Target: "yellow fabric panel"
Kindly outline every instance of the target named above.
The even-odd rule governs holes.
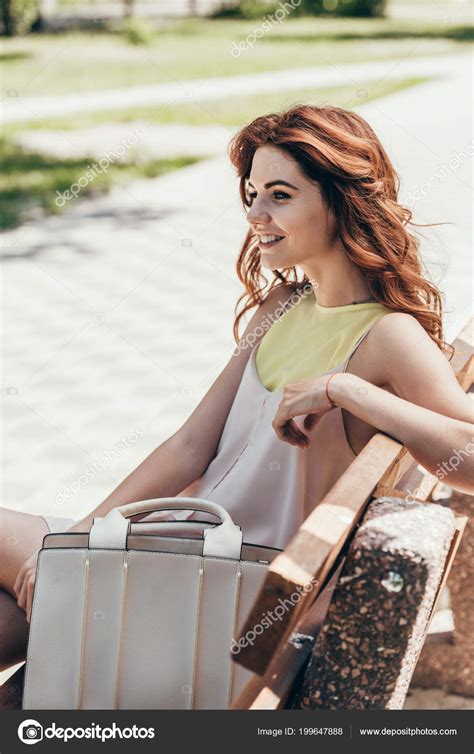
[[[390,311],[377,301],[333,307],[324,307],[318,303],[313,292],[304,296],[278,319],[272,325],[263,337],[258,348],[255,361],[258,374],[260,379],[267,390],[274,391],[293,381],[313,378],[344,362],[361,335],[379,319]]]

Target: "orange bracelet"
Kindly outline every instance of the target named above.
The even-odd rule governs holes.
[[[326,388],[325,390],[327,399],[333,408],[337,408],[337,404],[331,399],[328,392],[328,388],[330,380],[338,373],[336,372],[331,375],[328,379],[326,383]]]

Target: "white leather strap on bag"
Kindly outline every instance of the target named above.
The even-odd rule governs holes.
[[[131,523],[128,519],[123,517],[120,513],[118,508],[114,508],[104,517],[95,517],[89,533],[89,548],[108,549],[126,549],[127,539]]]
[[[243,535],[240,527],[234,523],[228,512],[221,506],[213,502],[202,499],[189,497],[166,497],[136,502],[114,508],[103,518],[94,518],[93,524],[90,531],[89,548],[107,548],[126,549],[126,545],[130,524],[129,518],[134,515],[162,510],[191,510],[207,512],[216,516],[222,521],[219,525],[203,530],[203,556],[214,556],[240,560],[241,552]]]

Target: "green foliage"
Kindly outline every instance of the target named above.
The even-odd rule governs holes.
[[[38,0],[0,0],[0,9],[4,36],[12,36],[23,35],[29,32],[34,22],[38,16]]]
[[[2,164],[2,171],[0,175],[0,229],[6,229],[14,227],[43,213],[54,214],[67,210],[75,203],[73,198],[58,203],[58,195],[66,192],[85,175],[93,162],[93,158],[56,158],[24,150],[9,139],[2,137],[0,141],[0,160]],[[130,180],[143,177],[152,178],[194,163],[202,158],[184,157],[176,157],[168,159],[148,159],[142,162],[136,160],[132,163],[117,162],[111,163],[108,169],[89,182],[80,191],[78,199],[106,194],[117,183],[124,185]]]
[[[212,18],[230,18],[251,19],[260,18],[275,11],[277,6],[276,2],[272,4],[264,2],[261,0],[240,0],[240,2],[230,6],[223,6],[212,14]]]
[[[295,8],[292,14],[296,16],[307,15],[328,15],[358,17],[376,17],[381,18],[385,16],[386,0],[301,0],[300,5]]]
[[[129,43],[135,45],[149,45],[155,40],[155,33],[149,22],[144,18],[131,16],[125,19],[121,25],[120,32]]]

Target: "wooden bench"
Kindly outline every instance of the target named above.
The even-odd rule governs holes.
[[[319,708],[401,708],[422,647],[446,649],[456,630],[457,615],[441,596],[446,595],[445,586],[465,528],[472,496],[459,495],[466,502],[454,512],[443,502],[442,487],[416,463],[405,448],[392,439],[377,433],[303,524],[283,552],[272,562],[262,589],[244,626],[240,629],[240,638],[261,620],[262,615],[288,599],[285,620],[277,620],[234,658],[255,673],[232,707],[236,709]],[[455,354],[452,362],[461,386],[467,391],[473,389],[474,367],[472,328],[471,322],[454,342]],[[15,710],[20,704],[24,665],[7,679],[2,688]],[[467,600],[458,594],[458,605],[470,604],[471,616],[474,611],[470,580],[462,576]],[[427,547],[431,538],[415,538],[421,522],[430,528],[432,547]],[[464,563],[472,562],[474,543],[470,532]],[[433,664],[427,663],[424,684],[433,685]],[[417,492],[410,505],[405,500],[408,490]],[[364,573],[371,572],[370,589],[364,582]],[[436,622],[437,614],[445,619]],[[383,529],[391,517],[390,527]]]
[[[417,660],[428,636],[439,642],[452,639],[452,627],[430,632],[430,625],[435,615],[468,518],[430,499],[439,480],[418,465],[403,446],[385,435],[376,434],[303,524],[282,553],[272,562],[260,593],[238,637],[242,649],[233,659],[255,673],[234,704],[233,709],[321,708],[402,708]],[[472,322],[454,341],[455,353],[452,363],[461,387],[469,392],[474,381]],[[271,615],[279,604],[285,607],[285,619],[273,620],[263,633],[247,638],[264,615]],[[417,528],[431,532],[431,538],[416,536]],[[358,588],[348,589],[351,579]]]

